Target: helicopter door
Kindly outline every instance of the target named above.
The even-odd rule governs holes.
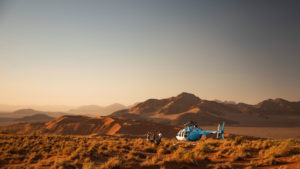
[[[188,133],[186,133],[182,130],[180,130],[177,135],[176,138],[179,140],[186,140],[187,134]]]

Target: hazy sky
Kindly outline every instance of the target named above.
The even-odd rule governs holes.
[[[131,1],[123,0],[91,1],[57,0],[43,1],[1,0],[0,5],[0,104],[47,104],[76,105],[93,104],[106,105],[117,102],[124,104],[130,104],[152,98],[162,98],[174,96],[184,91],[193,93],[204,99],[230,100],[254,104],[264,99],[281,97],[290,100],[300,100],[300,3],[286,0],[278,1],[258,0],[240,1],[158,0],[141,0]]]

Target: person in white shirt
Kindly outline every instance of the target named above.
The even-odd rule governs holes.
[[[159,131],[158,136],[159,143],[161,140],[161,139],[163,136],[161,132],[162,131]]]

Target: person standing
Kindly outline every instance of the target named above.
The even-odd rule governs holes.
[[[159,142],[163,136],[161,132],[162,131],[159,131],[158,136]]]
[[[155,144],[156,140],[156,133],[154,131],[152,134],[152,140]]]
[[[147,141],[150,142],[151,133],[149,132],[147,132]]]
[[[160,144],[161,140],[163,136],[161,132],[161,131],[158,132],[157,141],[157,145]]]

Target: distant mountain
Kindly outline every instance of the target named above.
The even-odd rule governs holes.
[[[9,113],[0,113],[0,126],[12,124],[20,122],[43,122],[52,120],[57,117],[64,116],[62,115],[67,115],[66,113],[56,112],[44,112],[31,109],[22,109]]]
[[[75,109],[72,109],[66,113],[72,114],[76,114],[92,116],[105,116],[110,114],[116,111],[129,108],[121,104],[116,103],[105,107],[103,107],[96,105],[88,105],[79,107]]]
[[[300,102],[290,102],[286,100],[279,98],[275,99],[270,99],[263,101],[256,105],[254,105],[254,107],[258,112],[263,113],[270,115],[274,114],[279,115],[299,115],[300,113]]]
[[[15,111],[11,113],[6,113],[14,117],[17,117],[21,118],[19,117],[31,116],[37,114],[45,114],[49,116],[55,117],[59,117],[65,115],[67,115],[67,113],[57,112],[49,112],[39,111],[32,109],[22,109]],[[4,114],[0,115],[3,116],[3,115]]]
[[[300,125],[299,121],[300,119],[300,102],[290,102],[282,99],[266,100],[256,105],[250,105],[242,103],[236,104],[233,102],[224,102],[204,100],[190,93],[182,93],[177,96],[164,99],[150,99],[140,103],[131,108],[115,112],[111,114],[111,117],[121,117],[141,120],[145,120],[175,125],[181,125],[190,120],[197,121],[201,125],[214,125],[222,121],[226,121],[227,124],[232,125],[255,126],[296,126]]]
[[[39,111],[32,109],[19,109],[21,110],[17,110],[13,112],[9,112],[3,113],[5,112],[0,113],[0,118],[5,118],[3,117],[10,118],[21,118],[26,116],[30,116],[36,114],[45,114],[52,117],[59,117],[64,115],[68,115],[67,113],[57,112],[49,112]]]
[[[0,112],[13,112],[22,109],[32,109],[40,111],[49,112],[65,112],[69,110],[74,108],[74,106],[58,105],[14,105],[0,104]]]
[[[138,136],[145,135],[148,131],[152,131],[154,130],[163,132],[165,137],[173,137],[178,133],[178,128],[172,126],[155,123],[151,122],[126,119],[122,118],[102,117],[73,116],[63,116],[49,122],[41,123],[22,123],[10,125],[11,126],[0,127],[0,132],[6,133],[21,134],[28,134],[33,132],[40,133],[46,133],[64,135],[127,135]]]
[[[22,118],[16,119],[13,121],[20,122],[26,122],[30,123],[37,122],[45,122],[50,121],[56,119],[53,117],[51,117],[45,114],[33,114],[35,115],[27,116],[26,116]]]
[[[174,125],[181,125],[190,120],[196,120],[201,121],[201,125],[208,125],[215,124],[221,121],[226,121],[230,124],[237,124],[238,122],[220,117],[216,116],[222,112],[215,110],[216,105],[223,108],[225,106],[216,102],[211,102],[202,100],[198,97],[192,94],[186,93],[182,93],[178,95],[178,96],[159,100],[157,99],[150,99],[138,104],[130,109],[115,112],[110,116],[115,117],[121,117],[158,122]]]

